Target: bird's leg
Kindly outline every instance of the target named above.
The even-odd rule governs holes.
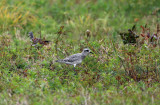
[[[77,73],[75,69],[76,65],[75,63],[74,66],[73,70],[75,71],[75,75],[77,75]]]

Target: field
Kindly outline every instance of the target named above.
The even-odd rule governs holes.
[[[84,105],[104,104],[117,105],[159,105],[160,103],[160,0],[94,0],[1,0],[0,5],[0,104],[3,105],[60,105],[73,105],[77,104]],[[94,53],[88,55],[81,64],[77,65],[76,68],[77,76],[73,69],[73,65],[68,65],[55,62],[58,59],[62,59],[70,55],[82,52],[83,48],[88,48]],[[43,40],[48,40],[51,42],[46,45],[41,45],[39,42],[36,46],[32,46],[28,33],[33,32],[34,36]]]

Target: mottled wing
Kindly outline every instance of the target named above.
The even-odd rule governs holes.
[[[63,60],[63,61],[68,62],[74,62],[80,60],[81,60],[81,53],[77,53],[79,54],[75,54],[68,57],[64,59]]]
[[[37,38],[33,38],[32,40],[33,44],[37,44],[41,39]]]

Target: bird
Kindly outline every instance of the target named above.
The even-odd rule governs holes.
[[[33,32],[29,32],[29,36],[33,44],[31,45],[34,46],[38,44],[36,43],[42,44],[40,45],[45,45],[49,44],[50,41],[41,39],[42,38],[36,38],[33,36]]]
[[[74,54],[63,59],[57,60],[56,61],[56,62],[63,63],[71,65],[75,66],[74,67],[73,69],[75,72],[76,73],[75,69],[76,65],[82,63],[83,59],[90,53],[94,54],[89,50],[91,49],[88,48],[87,48],[83,49],[84,50],[80,53]]]

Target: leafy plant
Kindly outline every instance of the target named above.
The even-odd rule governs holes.
[[[136,25],[135,25],[131,28],[133,29],[128,29],[128,32],[123,32],[125,33],[121,32],[119,33],[122,39],[124,44],[136,44],[137,40],[136,42],[137,38],[139,38],[138,34],[137,36],[135,32],[136,30]]]

